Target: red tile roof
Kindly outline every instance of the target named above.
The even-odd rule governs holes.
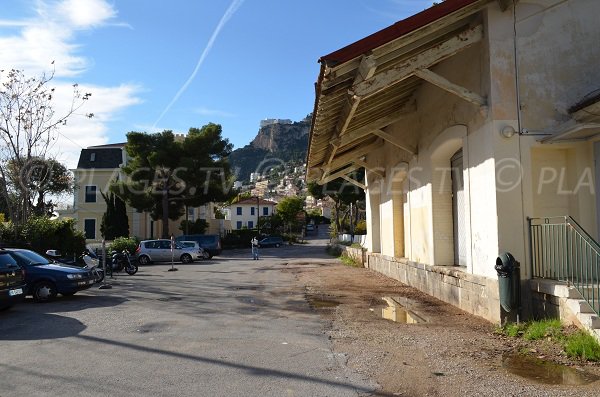
[[[319,62],[325,62],[331,66],[346,62],[382,45],[429,24],[480,0],[446,0],[421,12],[394,24],[338,50],[331,53],[320,58]]]

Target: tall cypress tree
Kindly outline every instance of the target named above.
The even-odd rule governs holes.
[[[114,213],[116,224],[115,237],[129,237],[129,228],[128,217],[126,211],[126,204],[120,197],[116,196],[114,197],[115,213]]]
[[[100,227],[101,233],[104,239],[109,240],[113,240],[117,237],[129,237],[129,232],[128,217],[126,213],[126,207],[124,201],[112,193],[106,194],[101,192],[107,206],[106,212],[103,215]]]

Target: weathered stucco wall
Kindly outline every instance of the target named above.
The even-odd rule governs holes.
[[[532,130],[541,130],[558,124],[569,119],[568,109],[593,91],[599,89],[600,73],[600,53],[597,49],[600,41],[600,30],[598,26],[598,15],[600,15],[600,2],[593,0],[522,0],[517,3],[516,25],[517,39],[517,54],[519,73],[519,90],[524,128]]]
[[[402,161],[408,162],[408,174],[403,186],[404,198],[404,259],[394,259],[393,218],[392,192],[382,189],[370,197],[367,213],[369,224],[376,218],[372,250],[383,255],[369,255],[369,267],[414,286],[470,312],[495,321],[499,318],[495,259],[500,252],[509,251],[521,262],[522,279],[530,278],[529,249],[527,217],[572,214],[593,236],[597,236],[596,198],[589,181],[595,180],[593,144],[589,142],[574,142],[558,145],[541,144],[538,136],[519,135],[520,130],[546,132],[570,119],[568,109],[590,94],[600,89],[600,53],[597,49],[600,33],[596,19],[600,12],[600,0],[522,0],[516,3],[516,14],[511,8],[501,12],[497,2],[491,2],[480,16],[485,32],[482,42],[434,66],[432,70],[450,81],[486,98],[488,107],[479,107],[424,81],[415,95],[415,112],[385,130],[418,150],[414,157],[389,144],[366,158],[369,164],[385,171],[385,176],[378,184],[387,187],[395,165]],[[450,156],[462,146],[463,152],[465,231],[465,260],[461,267],[441,269],[438,265],[451,265],[454,246],[452,230],[454,220],[449,216],[448,207],[451,197],[447,188]],[[500,132],[510,127],[516,134],[507,137]]]

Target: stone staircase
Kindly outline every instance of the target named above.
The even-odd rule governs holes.
[[[536,293],[545,294],[555,297],[558,304],[560,315],[560,319],[567,324],[574,324],[586,330],[600,342],[600,317],[596,315],[587,301],[583,299],[580,293],[576,288],[565,283],[552,280],[542,279],[533,279],[529,281],[532,291]]]

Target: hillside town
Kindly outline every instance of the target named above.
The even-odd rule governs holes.
[[[0,74],[0,230],[0,396],[326,396],[600,396],[600,202],[600,49],[599,0],[451,0],[354,4],[337,2],[270,5],[233,0],[228,4],[145,4],[144,16],[122,0],[48,0],[11,2],[0,24],[0,53],[5,54]],[[188,57],[202,37],[207,42],[198,59]],[[136,60],[152,52],[153,61],[140,67]],[[50,54],[61,55],[43,64],[37,62]]]

